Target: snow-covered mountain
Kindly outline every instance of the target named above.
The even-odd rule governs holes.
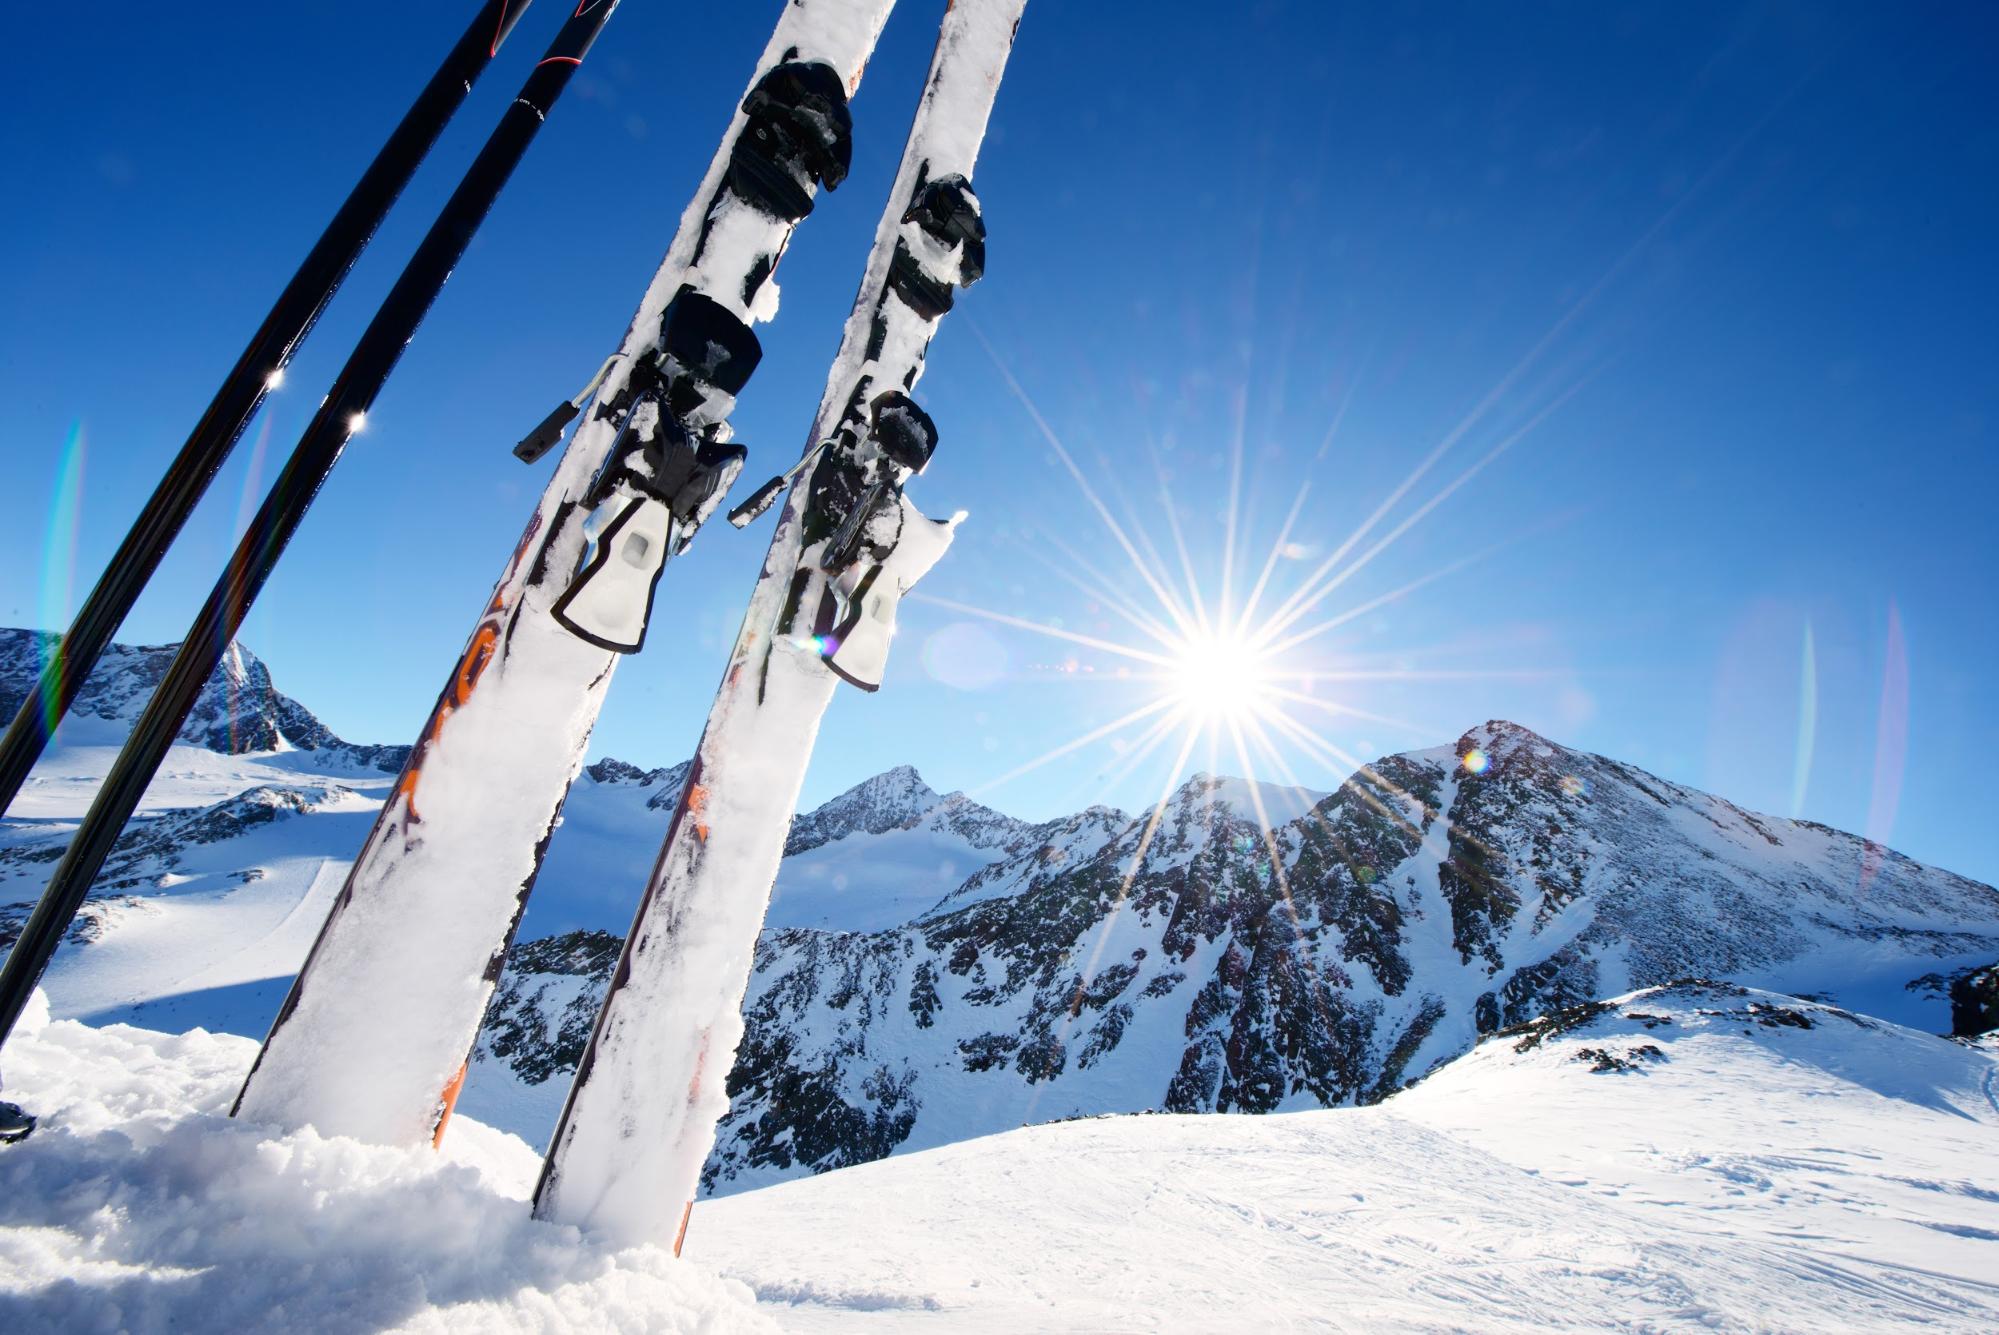
[[[1768,817],[1496,722],[1443,747],[1380,759],[1329,795],[1197,775],[1174,794],[1135,872],[1144,821],[1101,806],[1035,825],[929,787],[907,766],[873,777],[796,821],[746,1002],[750,1031],[728,1085],[734,1102],[709,1169],[710,1188],[724,1192],[1050,1119],[1122,1111],[1272,1111],[1377,1101],[1498,1029],[1606,995],[1696,974],[1813,995],[1933,1031],[1990,1027],[1999,998],[1999,892],[1820,826]],[[400,748],[349,746],[272,687],[261,662],[238,649],[210,685],[208,723],[183,735],[47,981],[58,1015],[262,1035],[391,779]],[[548,1134],[686,769],[598,761],[577,780],[481,1040],[460,1110],[538,1142]],[[0,933],[21,920],[168,650],[118,650],[32,783],[21,810],[0,827]],[[18,701],[46,645],[14,631],[0,686]],[[1259,803],[1278,823],[1266,838],[1255,815]]]
[[[343,741],[301,704],[276,690],[266,664],[240,645],[232,643],[177,735],[188,744],[225,755],[299,750],[322,753],[325,763],[350,768],[360,766],[392,774],[400,769],[410,750],[406,745],[357,745]],[[71,744],[120,743],[171,665],[178,645],[138,646],[109,645],[80,690],[63,725],[63,738]],[[60,637],[51,633],[0,627],[0,712],[11,721],[51,657],[59,654]]]
[[[1176,792],[1134,873],[1144,823],[1105,809],[952,846],[937,877],[923,874],[949,808],[906,769],[877,777],[800,820],[804,846],[785,866],[745,1006],[750,1027],[728,1085],[733,1102],[707,1173],[710,1190],[731,1191],[1040,1121],[1125,1110],[1273,1112],[1379,1100],[1495,1031],[1561,1007],[1690,975],[1717,976],[1825,996],[1938,1030],[1948,1026],[1952,983],[1999,955],[1999,892],[1822,826],[1758,815],[1611,760],[1570,750],[1507,723],[1487,723],[1446,748],[1382,758],[1266,838],[1244,782],[1197,775]],[[551,1122],[615,952],[615,935],[524,941],[496,1002],[466,1099],[476,1113],[522,1129]]]

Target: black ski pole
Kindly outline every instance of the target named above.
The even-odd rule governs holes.
[[[501,190],[619,0],[581,0],[442,210],[356,346],[245,533],[141,716],[0,971],[0,1044],[4,1043],[117,838],[286,545]]]
[[[487,0],[374,159],[289,282],[224,381],[47,662],[0,743],[0,814],[8,809],[88,675],[264,398],[445,126],[531,0]]]

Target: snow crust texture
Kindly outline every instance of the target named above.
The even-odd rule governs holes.
[[[24,1025],[7,1050],[10,1080],[32,1087],[45,1120],[33,1137],[0,1153],[0,1327],[12,1332],[219,1330],[370,1331],[727,1331],[776,1329],[753,1310],[748,1291],[651,1248],[609,1251],[569,1229],[530,1221],[524,1197],[537,1157],[518,1141],[468,1121],[458,1125],[444,1155],[379,1147],[229,1120],[225,1110],[258,1046],[252,1040],[194,1031],[177,1037],[118,1025],[100,1029],[61,1022]]]

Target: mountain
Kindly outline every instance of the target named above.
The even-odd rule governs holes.
[[[306,708],[274,688],[267,666],[251,652],[233,643],[206,684],[177,736],[185,743],[226,755],[297,750],[325,753],[330,762],[396,773],[408,756],[408,746],[358,746],[341,740]],[[178,645],[136,646],[114,644],[107,647],[77,695],[64,724],[64,733],[122,740],[172,663]],[[30,693],[50,657],[60,653],[60,635],[14,628],[0,628],[0,710],[10,721]]]
[[[745,1001],[751,1032],[728,1081],[733,1104],[708,1170],[710,1190],[726,1192],[1055,1118],[1139,1110],[1262,1112],[1378,1102],[1496,1030],[1603,996],[1698,974],[1820,999],[1936,1031],[1989,1029],[1999,1005],[1999,892],[1825,827],[1769,817],[1495,721],[1444,747],[1381,758],[1328,795],[1199,774],[1172,794],[1148,842],[1143,818],[1101,806],[1034,824],[930,787],[908,766],[873,777],[797,819]],[[254,655],[234,650],[209,690],[218,712],[175,747],[46,980],[59,1016],[261,1036],[392,780],[399,749],[345,744],[276,689]],[[578,777],[480,1040],[460,1110],[538,1141],[548,1133],[686,771],[600,759]],[[0,833],[0,938],[17,929],[167,650],[122,649],[85,694],[96,711],[70,723]],[[47,639],[12,632],[8,682],[19,699]],[[261,736],[270,750],[228,750]]]
[[[800,819],[810,846],[787,862],[744,1006],[750,1029],[728,1082],[732,1104],[706,1175],[710,1190],[732,1191],[1059,1117],[1144,1110],[1273,1112],[1378,1101],[1499,1029],[1603,996],[1697,974],[1835,996],[1861,1009],[1946,1027],[1950,991],[1999,954],[1999,892],[1823,826],[1773,818],[1497,721],[1467,732],[1454,746],[1383,758],[1265,837],[1247,783],[1198,775],[1173,794],[1140,861],[1145,822],[1100,809],[1014,832],[975,851],[987,861],[925,907],[931,887],[896,850],[931,826],[943,804],[908,771],[891,771]],[[612,934],[596,941],[525,941],[488,1025],[543,1039],[505,1052],[482,1040],[467,1105],[546,1125],[574,1062],[615,950]],[[541,986],[563,1006],[560,1022],[531,999]],[[838,856],[840,873],[810,878],[814,859]],[[838,879],[851,911],[827,907]]]

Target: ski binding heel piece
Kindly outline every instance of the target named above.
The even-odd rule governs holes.
[[[888,285],[914,313],[926,321],[935,321],[950,310],[954,302],[953,288],[970,286],[984,274],[985,231],[979,204],[969,182],[961,175],[947,175],[922,185],[902,219],[904,225],[891,259]]]
[[[851,162],[851,119],[845,86],[836,71],[822,62],[789,61],[768,72],[747,95],[741,107],[748,120],[732,149],[727,180],[732,192],[775,219],[792,222],[803,219],[813,208],[813,183],[833,190],[845,178]]]
[[[720,422],[733,406],[735,397],[746,386],[761,359],[761,345],[753,329],[725,306],[690,286],[682,286],[661,315],[659,378],[668,386],[667,407],[689,425]]]

